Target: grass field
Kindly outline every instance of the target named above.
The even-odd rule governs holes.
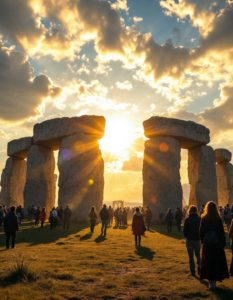
[[[158,299],[162,300],[175,299],[224,299],[229,300],[233,299],[232,278],[217,284],[216,290],[209,292],[207,281],[200,282],[199,278],[190,276],[189,267],[184,238],[182,233],[177,233],[174,225],[173,232],[169,237],[166,231],[166,226],[160,225],[153,226],[142,239],[141,247],[135,248],[134,241],[130,226],[119,228],[114,227],[108,228],[106,237],[100,236],[100,223],[95,229],[95,233],[91,234],[89,228],[89,224],[71,224],[69,231],[58,228],[50,230],[48,222],[43,229],[33,226],[28,222],[23,222],[17,235],[16,249],[5,250],[5,237],[3,233],[0,234],[0,300],[36,300],[41,299],[48,300],[59,300],[64,299],[68,300],[89,299]],[[28,257],[33,257],[30,267],[36,275],[34,280],[6,284],[7,269],[12,262],[13,255],[17,255],[20,251]],[[229,265],[231,258],[229,242],[226,248],[227,261]]]

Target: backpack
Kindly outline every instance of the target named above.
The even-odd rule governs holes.
[[[216,233],[217,232],[213,230],[213,229],[215,225],[215,223],[212,227],[212,229],[208,232],[205,233],[203,243],[205,246],[209,247],[217,245],[219,243],[219,239]]]

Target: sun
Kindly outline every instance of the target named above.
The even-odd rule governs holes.
[[[129,148],[135,137],[135,129],[126,117],[118,116],[106,121],[106,126],[104,138],[99,141],[100,147],[102,151],[106,151],[117,154],[123,154],[124,151],[128,148]]]

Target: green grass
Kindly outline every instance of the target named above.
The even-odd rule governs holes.
[[[135,248],[131,227],[119,229],[114,227],[108,228],[106,237],[100,236],[100,225],[96,226],[94,234],[90,234],[89,224],[76,224],[72,223],[69,230],[58,228],[51,231],[47,223],[43,229],[33,226],[25,221],[17,234],[16,249],[5,251],[5,237],[3,233],[0,234],[0,300],[36,300],[40,299],[47,300],[105,299],[132,299],[136,300],[157,299],[169,300],[188,299],[206,299],[215,300],[224,299],[229,300],[233,299],[232,279],[226,280],[221,283],[217,283],[216,291],[209,291],[207,281],[200,282],[199,278],[190,276],[187,251],[182,233],[177,233],[175,226],[172,234],[168,237],[165,226],[154,225],[142,240],[142,247]],[[32,259],[28,272],[33,276],[34,280],[7,280],[9,266],[19,251],[28,259]],[[227,261],[229,266],[231,259],[229,242],[226,248]]]

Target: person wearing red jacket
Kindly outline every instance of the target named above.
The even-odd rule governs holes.
[[[137,246],[137,235],[138,237],[138,244],[140,247],[141,241],[141,235],[144,235],[144,221],[142,213],[139,212],[139,208],[137,206],[136,211],[136,212],[133,216],[132,227],[133,235],[135,235],[135,246]]]
[[[41,224],[41,228],[43,228],[44,221],[46,220],[46,214],[45,207],[44,207],[41,212],[40,218]]]

